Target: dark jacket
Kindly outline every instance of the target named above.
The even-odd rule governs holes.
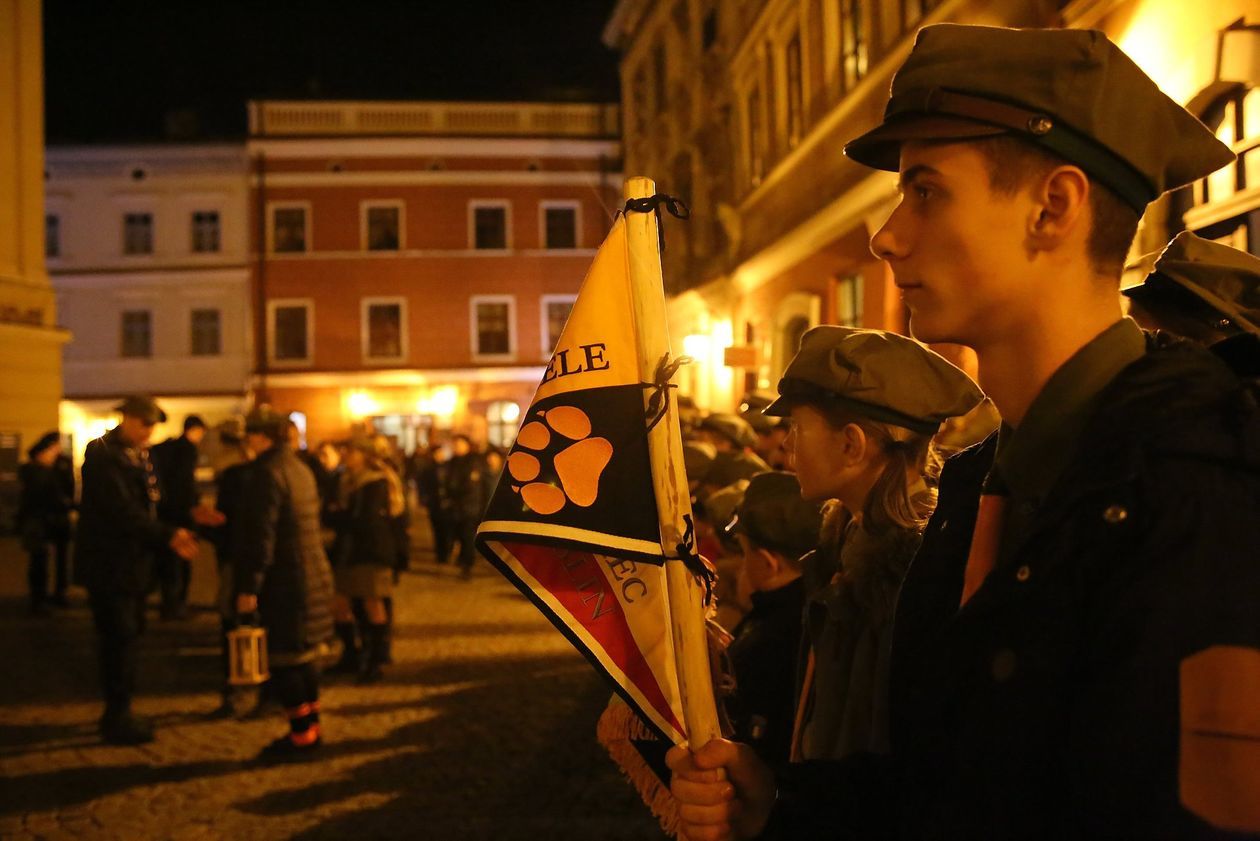
[[[237,542],[232,552],[237,593],[257,594],[262,621],[268,632],[268,649],[274,652],[303,653],[332,636],[332,576],[322,543],[319,521],[319,500],[313,475],[287,445],[278,444],[264,452],[252,463],[240,509],[240,528],[233,532]]]
[[[494,489],[494,482],[497,477],[491,475],[483,456],[477,453],[470,453],[454,457],[448,462],[447,483],[447,494],[450,500],[452,514],[457,520],[468,521],[477,521],[481,519]]]
[[[198,503],[195,475],[199,454],[197,446],[183,436],[166,440],[151,448],[152,465],[157,476],[161,495],[158,506],[158,515],[163,521],[186,528],[194,528],[191,511]]]
[[[68,539],[70,528],[69,516],[72,506],[72,498],[67,496],[62,475],[56,466],[46,466],[34,461],[29,461],[21,465],[18,472],[21,494],[17,518],[18,529],[24,545],[28,550],[54,541]]]
[[[220,564],[231,563],[233,549],[241,544],[238,534],[242,521],[243,505],[252,462],[244,461],[224,468],[216,479],[215,509],[224,515],[226,521],[211,532]]]
[[[891,681],[893,757],[882,764],[868,755],[798,767],[785,776],[767,837],[1023,838],[1098,837],[1171,838],[1234,837],[1193,815],[1179,800],[1179,761],[1197,731],[1181,728],[1179,677],[1184,660],[1215,646],[1260,647],[1260,570],[1256,513],[1260,508],[1260,413],[1246,386],[1211,354],[1187,343],[1159,338],[1107,388],[1048,502],[1033,513],[1031,527],[961,611],[958,606],[980,489],[994,458],[994,438],[951,458],[942,477],[940,502],[902,588],[896,615]]]
[[[395,566],[398,552],[395,521],[390,515],[389,479],[380,471],[366,471],[358,477],[347,474],[346,478],[351,484],[346,500],[345,508],[334,513],[331,520],[337,533],[332,552],[334,565],[341,566],[367,564],[391,568]]]
[[[888,687],[895,603],[906,571],[921,542],[918,530],[891,527],[878,534],[863,529],[858,521],[850,521],[843,530],[842,543],[834,549],[826,546],[804,557],[806,589],[805,618],[806,645],[812,647],[815,660],[814,678],[802,735],[802,753],[806,758],[837,759],[856,752],[867,751],[884,754],[889,752],[889,714]],[[804,656],[797,662],[803,675],[806,661]]]
[[[796,657],[801,644],[804,589],[803,581],[799,578],[775,590],[751,593],[752,608],[736,627],[728,652],[736,680],[736,693],[727,701],[727,710],[735,730],[735,738],[751,745],[767,763],[776,764],[788,761],[795,709]]]
[[[82,470],[82,491],[75,562],[84,569],[88,588],[100,592],[142,593],[149,583],[153,552],[168,546],[176,527],[158,520],[157,511],[160,493],[145,450],[126,446],[116,428],[87,445]]]

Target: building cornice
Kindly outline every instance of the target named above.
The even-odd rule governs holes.
[[[460,171],[374,171],[310,172],[286,172],[268,173],[260,177],[256,173],[250,180],[251,186],[258,187],[263,182],[268,188],[283,187],[413,186],[454,186],[473,185],[496,186],[575,186],[590,187],[605,184],[618,188],[623,174],[595,170],[573,171],[506,171],[484,170]]]
[[[268,372],[264,375],[256,373],[251,378],[253,388],[261,388],[265,382],[266,388],[352,388],[375,387],[411,387],[470,383],[539,382],[547,369],[541,365],[523,366],[383,369],[379,370],[368,369],[345,371],[300,371]]]
[[[308,137],[304,138],[255,138],[248,141],[247,148],[251,156],[262,154],[270,158],[291,159],[310,159],[348,157],[381,158],[433,157],[444,156],[466,158],[611,158],[621,155],[620,140],[605,138],[505,138],[417,137]]]

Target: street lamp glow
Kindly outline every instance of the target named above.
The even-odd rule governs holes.
[[[367,392],[361,391],[354,391],[350,393],[347,402],[348,408],[351,415],[357,418],[361,418],[376,414],[379,408],[377,403]]]

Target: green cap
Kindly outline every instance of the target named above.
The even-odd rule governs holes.
[[[113,409],[127,416],[137,417],[148,424],[165,423],[167,419],[167,415],[152,397],[145,395],[129,395],[122,402]]]
[[[875,169],[898,171],[900,144],[907,140],[961,140],[1006,134],[1017,135],[1076,165],[1141,213],[1148,203],[1166,191],[1188,184],[1230,163],[1235,155],[1209,129],[1163,92],[1124,52],[1099,31],[1070,29],[1012,29],[942,23],[920,29],[910,56],[894,76],[883,123],[845,146],[846,156]]]
[[[737,447],[753,447],[756,443],[756,436],[750,424],[745,420],[735,415],[724,413],[712,413],[703,419],[697,428],[701,430],[712,432],[726,438]]]
[[[822,517],[819,504],[802,500],[800,486],[795,474],[779,471],[761,473],[751,478],[735,514],[726,527],[727,533],[744,534],[754,544],[797,559],[818,546],[822,523]]]
[[[1175,300],[1176,293],[1169,294],[1169,286],[1191,294],[1211,311],[1215,324],[1207,325],[1217,329],[1228,328],[1230,324],[1219,324],[1223,319],[1243,331],[1260,336],[1260,259],[1246,252],[1205,239],[1187,231],[1179,234],[1160,252],[1145,255],[1137,262],[1149,266],[1149,273],[1141,283],[1122,290],[1124,294],[1142,303]]]
[[[689,480],[701,480],[712,463],[716,455],[716,450],[710,443],[699,441],[686,441],[683,445],[684,468]]]
[[[939,355],[907,337],[885,331],[825,325],[806,331],[797,355],[792,359],[779,383],[779,399],[764,410],[767,415],[787,416],[794,404],[847,409],[863,417],[925,433],[934,433],[945,419],[966,414],[985,398],[980,389],[966,374]]]

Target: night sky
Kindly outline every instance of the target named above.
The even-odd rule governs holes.
[[[415,0],[408,2],[253,0],[96,2],[45,0],[46,136],[50,144],[65,143],[218,139],[245,135],[245,102],[252,98],[609,101],[618,99],[617,57],[599,38],[616,0]]]

